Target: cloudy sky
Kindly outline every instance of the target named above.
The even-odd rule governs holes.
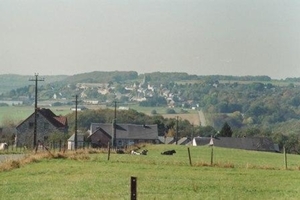
[[[17,74],[32,75],[36,73],[43,75],[52,75],[61,74],[70,75],[94,71],[127,71],[132,70],[140,73],[161,71],[162,72],[186,72],[190,74],[205,75],[267,75],[273,78],[300,77],[300,0],[146,0],[0,0],[0,74],[12,73]]]

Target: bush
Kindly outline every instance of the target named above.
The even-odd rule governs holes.
[[[152,115],[156,115],[157,113],[157,111],[156,110],[152,110],[151,113]]]
[[[167,114],[176,114],[176,111],[174,109],[168,108],[166,111]]]

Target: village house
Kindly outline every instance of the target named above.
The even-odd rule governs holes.
[[[124,124],[116,124],[116,144],[118,148],[121,148],[139,143],[158,143],[158,130],[157,125],[144,125]],[[99,123],[92,123],[90,127],[90,134],[87,139],[91,141],[92,147],[107,147],[108,143],[112,143],[114,135],[114,129],[113,124],[109,124],[107,123],[103,124]]]
[[[68,130],[68,122],[66,117],[61,116],[57,116],[49,109],[42,108],[37,110],[37,120],[36,139],[42,143],[46,142],[49,137],[51,133],[56,133],[67,134]],[[19,146],[33,146],[34,131],[35,117],[35,113],[32,113],[29,117],[19,124],[16,128],[17,132],[16,139],[16,145]]]

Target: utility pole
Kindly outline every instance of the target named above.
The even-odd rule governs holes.
[[[178,143],[178,116],[176,116],[176,146]]]
[[[36,142],[37,138],[37,109],[38,111],[37,102],[38,86],[38,81],[44,81],[44,79],[39,79],[38,76],[40,74],[36,73],[35,74],[35,78],[33,79],[29,79],[29,81],[35,81],[35,101],[34,118],[34,132],[33,136],[34,134],[33,141],[33,146],[37,151],[37,140]]]
[[[191,137],[191,141],[193,141],[194,133],[194,124],[192,122],[192,128]]]
[[[117,103],[115,99],[114,104],[114,113],[113,128],[113,147],[115,147],[115,149],[117,145],[116,140],[116,103]]]
[[[77,149],[77,117],[78,103],[78,95],[76,95],[75,98],[75,127],[74,142],[74,146],[76,152]]]

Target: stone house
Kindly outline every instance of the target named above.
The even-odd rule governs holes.
[[[46,143],[51,133],[55,133],[67,134],[68,130],[68,122],[66,117],[60,116],[55,115],[50,109],[42,108],[37,110],[37,125],[36,134],[37,132],[36,140],[41,142],[42,143]],[[31,115],[19,124],[16,128],[17,132],[16,139],[16,145],[19,146],[29,146],[29,147],[33,145],[34,132],[35,114],[36,113],[32,113]]]
[[[118,148],[121,148],[139,143],[158,143],[158,130],[157,125],[145,125],[125,124],[116,124],[116,144]],[[112,143],[114,135],[114,131],[113,124],[109,124],[107,123],[103,124],[99,123],[92,123],[90,127],[90,134],[87,139],[91,141],[92,147],[107,147],[108,143]]]

